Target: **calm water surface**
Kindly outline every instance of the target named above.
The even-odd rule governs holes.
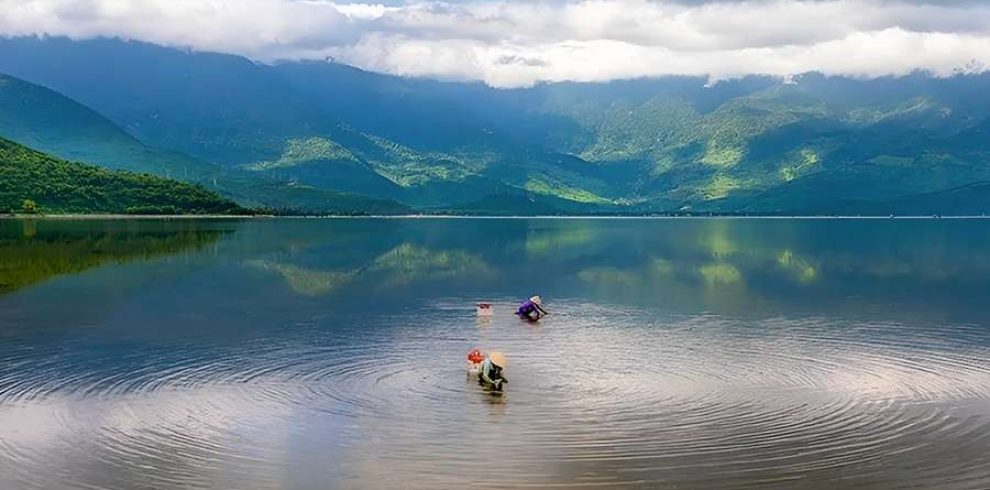
[[[0,221],[0,488],[95,489],[239,488],[243,489],[535,487],[742,488],[989,488],[990,473],[990,221],[922,220],[497,220],[488,219],[227,221]],[[463,356],[473,347],[502,350],[510,358],[507,393],[494,398],[466,378]],[[516,302],[538,291],[553,314],[538,325],[522,323],[510,314]],[[491,321],[477,320],[472,305],[482,299],[496,304]]]

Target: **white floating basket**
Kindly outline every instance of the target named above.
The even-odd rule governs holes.
[[[476,313],[477,311],[477,316],[482,317],[489,317],[493,315],[493,309],[491,304],[482,302],[477,304]]]

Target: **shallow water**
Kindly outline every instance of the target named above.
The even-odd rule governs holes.
[[[490,219],[302,220],[0,222],[0,488],[423,488],[486,487],[871,488],[989,488],[990,472],[990,220],[494,220]],[[464,356],[472,347],[503,350],[510,360],[506,393],[498,397],[485,393],[464,371]],[[537,325],[520,322],[511,313],[517,300],[540,292],[553,314]],[[472,304],[481,299],[495,303],[494,318],[476,319]]]

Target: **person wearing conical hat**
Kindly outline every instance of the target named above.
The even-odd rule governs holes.
[[[495,391],[502,391],[502,385],[508,382],[503,373],[508,364],[506,357],[501,352],[490,352],[485,358],[479,372],[479,382],[484,385],[491,387]]]
[[[539,295],[535,295],[520,305],[516,313],[520,318],[535,322],[537,321],[543,316],[547,315],[548,313],[542,306],[542,300]]]

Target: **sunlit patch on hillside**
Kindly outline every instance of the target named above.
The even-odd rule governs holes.
[[[717,174],[702,190],[702,195],[705,200],[714,200],[724,198],[730,195],[733,191],[742,187],[742,183],[737,179],[727,175],[721,174]]]
[[[557,182],[552,182],[536,177],[531,177],[525,184],[523,188],[528,191],[538,194],[551,196],[576,202],[591,204],[610,204],[611,201],[586,190],[569,186],[565,184]]]
[[[481,170],[491,162],[494,156],[483,154],[472,155],[468,158],[447,153],[435,152],[423,153],[390,140],[369,134],[362,134],[376,147],[363,153],[364,157],[380,175],[403,187],[415,187],[438,181],[461,181]]]
[[[731,167],[737,165],[741,161],[744,154],[744,150],[740,148],[732,146],[722,146],[710,141],[705,149],[705,153],[702,157],[702,162],[707,165],[718,167]]]
[[[806,147],[798,152],[797,161],[793,164],[784,166],[779,169],[778,174],[782,180],[789,182],[805,174],[821,162],[821,157],[819,153],[814,150]]]
[[[849,121],[856,124],[869,125],[900,119],[917,118],[927,115],[931,116],[934,120],[945,119],[952,115],[952,109],[937,101],[925,96],[919,96],[891,104],[851,109],[846,116]]]
[[[286,147],[278,160],[255,163],[247,168],[254,170],[263,170],[273,168],[285,168],[320,161],[330,161],[334,160],[355,162],[359,160],[356,156],[340,144],[329,139],[320,137],[312,137],[301,139],[291,139],[286,142]]]

